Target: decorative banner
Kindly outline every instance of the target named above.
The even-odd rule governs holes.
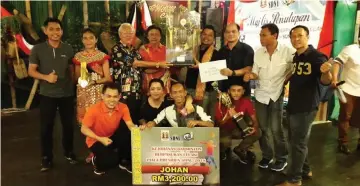
[[[269,23],[275,23],[279,28],[280,32],[278,38],[279,42],[291,46],[289,35],[290,29],[297,25],[303,25],[308,27],[310,31],[310,35],[309,44],[312,44],[316,49],[318,44],[320,32],[322,28],[325,11],[326,0],[297,1],[293,0],[262,0],[258,1],[236,0],[235,5],[235,22],[240,25],[241,30],[240,34],[241,34],[240,40],[250,45],[255,50],[261,47],[259,35],[262,25]]]
[[[132,147],[133,185],[157,185],[161,184],[182,185],[198,185],[219,184],[220,180],[219,139],[219,128],[208,128],[204,127],[198,128],[179,128],[171,127],[169,128],[156,127],[142,131],[138,128],[132,130]]]

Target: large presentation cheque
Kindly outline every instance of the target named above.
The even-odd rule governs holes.
[[[138,128],[131,130],[132,147],[133,185],[159,185],[163,184],[180,185],[199,185],[220,184],[219,159],[219,129],[203,127],[195,128],[169,128],[156,127],[142,131]]]

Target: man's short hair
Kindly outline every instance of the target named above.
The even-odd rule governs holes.
[[[129,28],[133,31],[135,32],[135,31],[131,24],[129,23],[122,23],[119,27],[118,32],[119,34],[121,30],[125,28]]]
[[[171,84],[170,91],[171,91],[173,86],[177,85],[181,85],[184,89],[185,91],[186,89],[186,87],[184,83],[180,82],[175,82]]]
[[[265,29],[266,28],[270,31],[271,35],[277,34],[276,39],[278,38],[279,34],[279,29],[276,24],[272,23],[268,23],[270,24],[264,24],[261,28],[261,29]]]
[[[148,36],[148,33],[152,30],[154,29],[159,31],[160,33],[160,35],[162,35],[162,31],[160,27],[156,25],[152,25],[150,26],[149,26],[146,32],[146,36]]]
[[[241,86],[245,91],[244,84],[245,83],[237,82],[233,82],[229,84],[228,89],[229,91],[231,87],[234,86]]]
[[[105,83],[103,86],[102,90],[102,94],[104,94],[105,93],[107,89],[116,90],[120,93],[120,91],[118,85],[116,83],[110,82],[112,83]]]
[[[205,29],[209,29],[213,31],[214,37],[215,38],[216,37],[216,33],[215,28],[211,25],[205,25],[201,32],[202,34]]]
[[[63,29],[61,21],[59,19],[51,17],[47,18],[44,22],[43,26],[46,27],[47,27],[49,23],[58,23],[59,24],[61,29]]]
[[[298,25],[294,27],[290,30],[289,35],[290,37],[292,32],[294,29],[300,28],[304,29],[307,34],[308,37],[309,35],[309,30],[306,26],[300,25]]]

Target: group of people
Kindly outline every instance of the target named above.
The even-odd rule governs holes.
[[[147,29],[146,36],[148,43],[138,48],[134,47],[135,30],[129,23],[123,23],[118,29],[120,41],[112,48],[111,54],[106,54],[96,49],[97,35],[90,29],[85,29],[82,34],[84,49],[74,55],[71,46],[61,42],[63,31],[61,22],[54,18],[48,18],[44,24],[47,41],[37,45],[32,49],[30,57],[29,75],[40,80],[40,109],[42,164],[41,171],[48,171],[52,166],[52,134],[55,115],[58,108],[63,129],[63,142],[65,158],[73,164],[78,162],[73,151],[74,86],[83,73],[88,73],[89,81],[86,87],[77,84],[77,119],[81,126],[81,131],[86,137],[86,144],[91,152],[89,160],[94,166],[94,174],[101,175],[111,168],[117,166],[131,173],[131,150],[130,129],[137,126],[142,130],[148,130],[154,126],[167,127],[219,127],[221,159],[225,161],[231,152],[231,140],[235,137],[243,139],[233,150],[243,164],[254,164],[255,156],[251,149],[255,142],[259,141],[263,157],[257,165],[261,168],[282,171],[291,161],[287,180],[281,186],[301,185],[301,179],[313,176],[307,159],[308,153],[307,145],[311,129],[321,98],[321,87],[329,85],[337,86],[340,65],[344,67],[343,74],[346,82],[342,87],[348,101],[341,104],[339,132],[339,151],[348,153],[346,138],[352,111],[359,104],[360,90],[360,62],[359,55],[355,55],[360,49],[358,44],[346,47],[334,61],[330,60],[308,43],[310,29],[301,25],[296,26],[289,31],[292,47],[278,43],[279,28],[274,24],[266,24],[261,27],[260,40],[262,47],[255,52],[250,46],[239,41],[240,29],[237,24],[227,24],[223,35],[227,43],[218,52],[214,46],[216,33],[213,26],[207,25],[202,29],[200,46],[194,48],[194,66],[188,67],[185,82],[177,81],[178,69],[166,61],[166,47],[160,43],[162,31],[158,26],[152,25]],[[221,75],[228,76],[228,80],[220,81],[219,88],[212,86],[212,82],[202,83],[199,74],[199,64],[224,59],[228,67],[220,71]],[[289,118],[290,148],[288,148],[282,124],[283,110],[284,86],[290,83],[287,111]],[[220,93],[227,93],[230,98],[231,106],[223,104],[217,97]],[[249,80],[255,81],[255,103],[251,102]],[[289,149],[293,154],[288,159]],[[273,150],[271,142],[275,145]]]

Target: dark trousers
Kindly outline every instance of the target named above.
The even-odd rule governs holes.
[[[271,99],[268,105],[261,103],[257,101],[255,102],[255,106],[257,117],[261,131],[262,131],[262,135],[259,141],[262,153],[263,158],[270,160],[274,157],[276,158],[276,161],[284,162],[287,160],[288,152],[286,144],[287,143],[285,139],[284,130],[282,125],[283,117],[283,95],[281,95],[278,100],[274,102]],[[271,145],[271,139],[274,143],[274,151]],[[271,138],[272,135],[272,140]]]
[[[45,96],[41,96],[40,105],[40,113],[41,135],[41,149],[43,157],[48,157],[51,161],[53,157],[52,151],[53,147],[53,131],[56,113],[57,109],[59,110],[62,127],[62,142],[65,155],[73,151],[73,132],[74,110],[75,112],[74,105],[74,98],[70,97],[54,98]]]
[[[231,148],[231,143],[233,138],[238,139],[242,139],[242,140],[234,149],[234,150],[239,151],[246,151],[259,139],[261,135],[261,131],[258,130],[257,132],[252,135],[244,137],[243,138],[242,132],[238,129],[237,128],[231,131],[225,129],[221,129],[220,127],[220,151],[224,153],[229,148]]]
[[[317,110],[313,110],[315,111],[307,112],[303,113],[289,114],[289,125],[291,153],[291,162],[288,175],[289,175],[289,182],[294,183],[299,182],[302,178],[302,174],[306,174],[310,171],[310,167],[308,161],[308,143],[310,136],[312,124],[316,116]]]
[[[95,158],[95,162],[96,168],[100,171],[105,171],[112,168],[116,167],[120,162],[122,160],[127,160],[131,162],[131,143],[130,139],[126,136],[122,135],[122,131],[118,128],[113,135],[109,138],[114,142],[108,146],[104,146],[102,143],[98,142],[94,143],[90,148],[90,149],[94,154]],[[117,149],[117,151],[114,150]]]
[[[360,106],[360,97],[353,96],[348,94],[344,92],[345,98],[346,96],[347,102],[345,103],[341,103],[340,101],[340,106],[339,123],[338,127],[339,143],[344,144],[345,144],[348,142],[348,138],[349,124],[353,116],[353,112],[355,108]],[[360,133],[360,125],[359,127],[359,135]],[[359,145],[360,143],[360,137],[359,139]]]

